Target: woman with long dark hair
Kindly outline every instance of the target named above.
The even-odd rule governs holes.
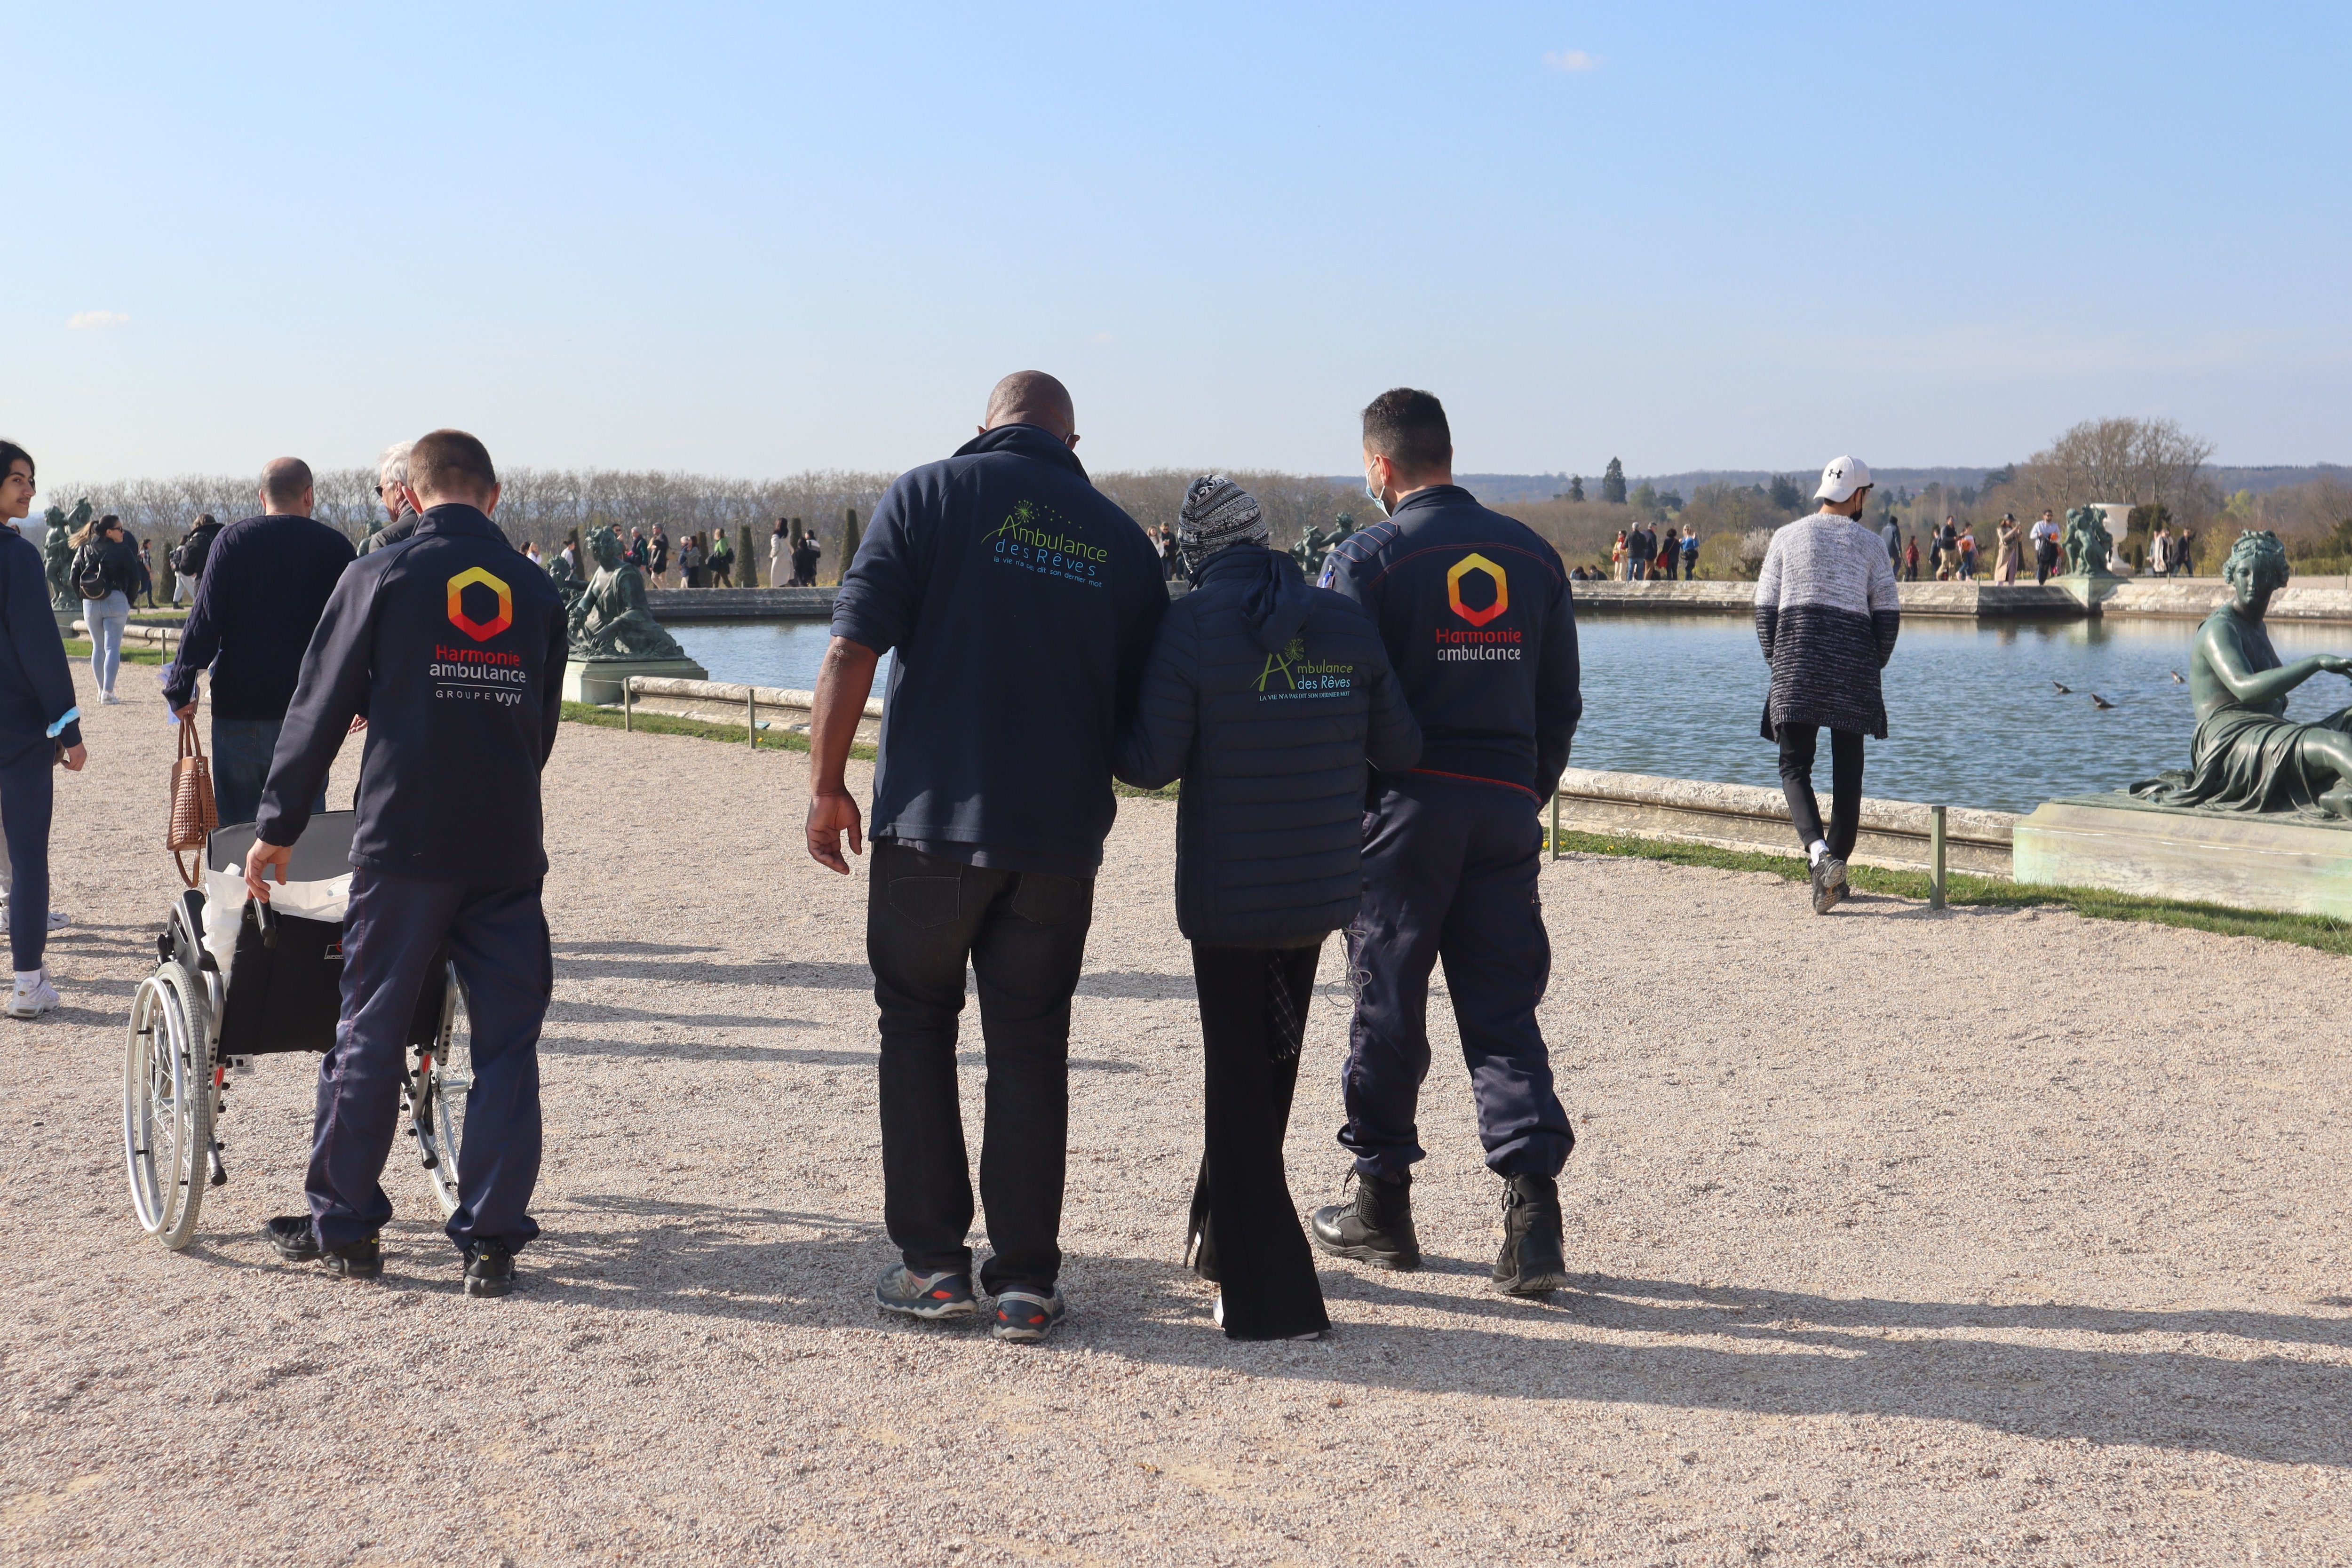
[[[30,1018],[60,1005],[45,972],[45,948],[50,923],[48,856],[55,766],[79,772],[86,762],[70,672],[52,610],[40,552],[15,526],[27,515],[36,487],[33,459],[22,447],[0,440],[0,833],[4,833],[9,861],[7,910],[14,982],[6,1010],[13,1017]]]
[[[105,514],[89,524],[72,542],[77,550],[72,569],[73,582],[81,599],[91,646],[90,666],[101,705],[115,705],[121,700],[113,692],[120,667],[122,642],[139,575],[138,559],[118,515]]]

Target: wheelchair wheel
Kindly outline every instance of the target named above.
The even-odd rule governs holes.
[[[457,1162],[463,1138],[467,1094],[473,1082],[469,1024],[464,985],[453,963],[446,969],[440,1026],[429,1053],[422,1053],[412,1080],[411,1109],[419,1152],[436,1201],[445,1218],[454,1213],[459,1202]]]
[[[124,1074],[124,1148],[133,1206],[143,1228],[171,1248],[183,1248],[193,1237],[209,1170],[215,1111],[213,1055],[205,994],[198,981],[183,965],[168,963],[141,984],[134,996],[127,1038]]]

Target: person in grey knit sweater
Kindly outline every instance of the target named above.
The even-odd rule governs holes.
[[[1816,914],[1825,914],[1847,895],[1846,864],[1858,834],[1865,735],[1884,740],[1888,732],[1879,676],[1895,647],[1901,619],[1895,574],[1881,539],[1858,522],[1873,484],[1866,464],[1843,456],[1826,465],[1816,496],[1822,509],[1775,531],[1761,570],[1755,601],[1759,637],[1771,673],[1760,733],[1780,746],[1779,770],[1794,827],[1811,862],[1811,901]],[[1833,808],[1825,830],[1811,780],[1820,731],[1831,730]]]

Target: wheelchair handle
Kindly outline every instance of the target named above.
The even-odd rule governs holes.
[[[274,950],[278,944],[278,919],[271,905],[267,900],[256,900],[257,910],[257,923],[265,949]]]

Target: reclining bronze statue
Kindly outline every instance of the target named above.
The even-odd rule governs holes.
[[[2286,552],[2275,534],[2266,530],[2242,532],[2222,570],[2232,598],[2203,621],[2195,642],[2189,685],[2199,721],[2191,743],[2192,768],[2132,785],[2130,794],[2153,805],[2251,813],[2290,813],[2309,818],[2352,818],[2352,707],[2309,724],[2286,720],[2287,694],[2317,673],[2352,676],[2352,658],[2317,654],[2284,665],[2268,637],[2263,620],[2273,596],[2290,577]]]
[[[585,543],[597,569],[576,595],[567,591],[570,583],[558,583],[570,605],[568,624],[571,658],[576,659],[688,660],[682,647],[651,616],[640,573],[625,560],[615,530],[606,525],[593,529]]]

